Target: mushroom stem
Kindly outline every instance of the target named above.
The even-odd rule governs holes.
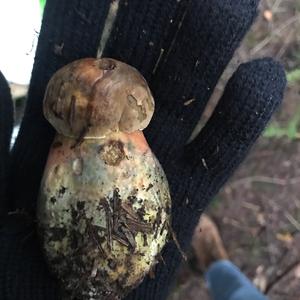
[[[87,155],[86,150],[87,147],[94,148],[94,152],[92,158],[96,158],[98,155],[107,165],[118,165],[123,159],[127,159],[130,154],[124,152],[124,145],[126,145],[128,149],[134,148],[141,156],[151,151],[142,131],[136,131],[131,133],[117,132],[111,133],[104,137],[83,139],[80,144],[77,144],[74,148],[75,139],[67,137],[58,133],[53,142],[48,155],[48,160],[45,169],[45,173],[48,173],[49,167],[53,169],[53,164],[58,166],[66,160],[74,160],[75,166],[73,162],[73,168],[77,169],[76,161],[80,160]]]

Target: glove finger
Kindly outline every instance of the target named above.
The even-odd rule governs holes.
[[[138,69],[149,82],[155,65],[163,50],[161,49],[168,49],[176,32],[181,19],[190,0],[184,0],[180,1],[174,0],[160,0],[148,1],[133,0],[129,1],[120,1],[117,16],[111,33],[104,50],[102,56],[107,57],[112,57],[124,61]]]
[[[12,215],[7,218],[5,226],[0,229],[0,241],[1,245],[0,254],[0,267],[1,271],[0,282],[0,298],[3,299],[27,300],[31,299],[42,300],[54,300],[61,299],[57,282],[50,274],[40,248],[33,225],[16,215]]]
[[[11,96],[9,87],[7,82],[2,73],[0,71],[0,216],[6,213],[7,207],[7,197],[6,193],[7,185],[9,154],[9,150],[12,131],[13,125],[13,102]]]
[[[189,163],[192,171],[194,169],[194,174],[202,183],[196,181],[190,185],[191,190],[187,193],[198,195],[203,203],[194,203],[198,206],[204,207],[208,201],[215,195],[220,188],[246,156],[249,150],[267,124],[274,112],[281,102],[286,84],[286,80],[285,73],[281,65],[270,58],[266,58],[257,60],[241,65],[229,81],[224,93],[211,118],[195,140],[191,144],[186,147],[185,158]]]
[[[182,248],[186,250],[190,243],[191,237],[200,215],[208,203],[244,158],[252,145],[266,125],[272,114],[281,102],[286,83],[284,71],[279,64],[270,59],[261,59],[240,66],[229,82],[221,99],[212,116],[205,127],[194,141],[186,147],[185,157],[181,162],[177,162],[170,170],[166,170],[168,178],[171,178],[170,185],[172,189],[172,211],[173,227]],[[182,257],[173,242],[165,246],[162,255],[166,264],[159,263],[157,267],[155,279],[146,278],[142,284],[125,299],[165,299],[170,285]],[[184,165],[190,165],[189,172]]]
[[[152,89],[158,101],[155,115],[146,133],[153,150],[163,162],[170,157],[170,151],[176,151],[184,145],[198,121],[222,73],[232,57],[236,49],[250,27],[257,13],[258,0],[205,0],[201,1],[195,0],[190,5],[176,39],[167,57],[163,59],[157,70],[156,75],[152,82]]]
[[[189,244],[192,232],[198,221],[201,213],[243,160],[281,102],[286,85],[286,79],[283,67],[271,58],[265,58],[252,61],[241,65],[228,82],[222,97],[208,122],[193,142],[185,147],[183,158],[179,164],[176,173],[180,174],[180,166],[185,165],[189,166],[184,174],[185,182],[179,183],[180,175],[177,178],[177,182],[171,183],[173,198],[173,227],[183,247]]]
[[[54,131],[43,117],[42,110],[42,102],[47,82],[55,71],[64,65],[76,59],[87,57],[95,56],[108,9],[111,1],[98,1],[94,0],[82,1],[78,0],[74,1],[65,1],[53,0],[46,2],[46,5],[40,33],[28,96],[27,106],[18,137],[12,152],[12,171],[9,190],[13,205],[19,208],[34,209],[36,199],[40,180],[50,145],[53,139]]]

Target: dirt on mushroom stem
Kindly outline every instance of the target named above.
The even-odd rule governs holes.
[[[84,299],[90,299],[90,295],[102,297],[123,295],[136,286],[157,262],[157,258],[168,237],[169,214],[171,205],[167,182],[164,173],[155,157],[149,148],[141,131],[128,134],[118,132],[100,140],[90,139],[85,140],[78,146],[72,149],[74,140],[61,135],[57,136],[51,148],[41,187],[41,196],[38,208],[39,223],[42,231],[44,250],[48,259],[50,268],[61,278],[66,290],[73,290]]]

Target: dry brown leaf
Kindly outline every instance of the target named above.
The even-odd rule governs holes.
[[[293,242],[294,239],[292,235],[288,232],[286,233],[277,233],[276,236],[277,240],[287,243],[289,243]]]

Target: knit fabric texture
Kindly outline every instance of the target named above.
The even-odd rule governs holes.
[[[226,66],[257,15],[258,0],[155,0],[151,1],[137,0],[120,0],[117,17],[102,56],[118,59],[135,66],[147,80],[155,98],[156,108],[153,119],[145,132],[149,144],[163,166],[169,182],[172,199],[172,227],[182,248],[187,249],[195,226],[202,212],[245,157],[282,99],[286,81],[281,65],[268,58],[256,60],[241,65],[231,78],[212,116],[196,138],[186,144]],[[46,6],[34,65],[25,114],[19,135],[11,154],[11,166],[9,174],[7,201],[2,198],[2,207],[8,207],[10,211],[18,211],[25,215],[34,216],[38,190],[49,148],[55,132],[42,116],[42,100],[48,80],[58,68],[78,58],[95,56],[111,1],[85,0],[68,1],[48,0]],[[36,237],[34,223],[11,213],[0,232],[0,299],[60,299],[57,281],[49,274]],[[146,277],[142,284],[128,295],[125,299],[146,300],[166,299],[182,257],[174,243],[170,242],[164,247],[162,255],[166,264],[160,263],[155,267],[155,278]],[[3,124],[6,108],[0,105],[1,144],[7,145],[7,140],[1,136],[11,132]]]
[[[13,103],[10,94],[10,90],[8,84],[5,79],[2,73],[0,72],[0,126],[0,188],[0,218],[3,216],[7,208],[7,185],[9,162],[9,152],[10,140],[12,131],[13,123]]]

